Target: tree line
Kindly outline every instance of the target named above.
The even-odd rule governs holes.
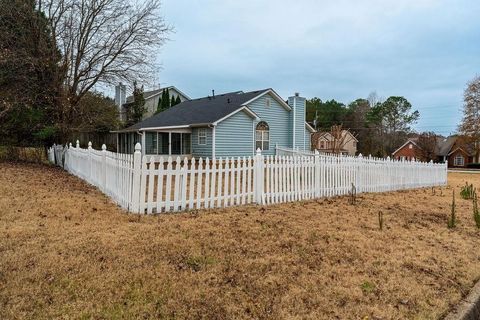
[[[368,98],[359,98],[347,105],[335,100],[331,100],[323,101],[317,97],[307,100],[306,107],[306,118],[308,122],[312,123],[317,131],[330,131],[332,127],[339,125],[346,129],[348,129],[356,136],[359,141],[356,149],[363,154],[382,157],[390,155],[408,135],[412,133],[412,125],[418,121],[420,115],[418,111],[412,109],[412,105],[406,98],[398,96],[392,96],[384,100],[378,97],[377,93],[371,93]]]
[[[0,143],[12,145],[47,145],[53,142],[65,142],[73,132],[82,130],[107,131],[117,127],[117,110],[112,100],[96,90],[119,82],[134,83],[138,78],[148,82],[155,71],[154,55],[165,42],[171,29],[160,14],[160,0],[148,0],[135,4],[127,0],[0,0],[0,122]]]

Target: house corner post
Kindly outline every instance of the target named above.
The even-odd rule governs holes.
[[[263,197],[264,199],[264,180],[263,176],[264,170],[264,158],[261,152],[260,148],[259,147],[256,151],[256,155],[254,159],[255,163],[254,168],[254,184],[255,188],[254,191],[255,199],[255,203],[262,205],[264,204]]]
[[[131,202],[129,210],[134,213],[140,213],[139,207],[140,207],[141,173],[141,165],[142,159],[141,144],[136,142],[135,149],[133,160],[133,176],[131,186]]]
[[[107,148],[105,144],[102,144],[102,190],[105,194],[107,190],[106,187],[106,181],[107,177],[106,168],[106,160]]]
[[[72,144],[70,143],[65,145],[64,156],[64,169],[67,171],[69,171],[70,153],[72,146]]]
[[[353,158],[354,166],[354,176],[356,192],[358,193],[362,193],[361,182],[362,162],[363,156],[360,152],[358,156]]]
[[[75,146],[75,161],[74,159],[75,164],[72,166],[75,168],[74,171],[75,175],[80,176],[82,176],[82,173],[80,173],[78,157],[78,155],[80,144],[79,140],[77,138]]]
[[[447,185],[448,183],[448,159],[445,163],[444,179],[444,185]]]

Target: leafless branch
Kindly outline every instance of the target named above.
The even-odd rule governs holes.
[[[52,31],[63,56],[61,63],[65,72],[64,81],[69,103],[74,107],[82,97],[98,83],[111,84],[121,81],[129,83],[139,79],[144,82],[148,82],[154,73],[155,66],[155,56],[159,49],[167,40],[172,28],[166,24],[160,13],[161,0],[150,0],[133,2],[125,0],[44,0],[42,5],[51,25]]]

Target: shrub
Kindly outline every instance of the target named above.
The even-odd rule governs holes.
[[[25,162],[44,163],[48,162],[46,155],[45,149],[41,147],[25,147],[5,146],[7,147],[0,146],[0,161],[20,161]]]
[[[474,189],[473,184],[470,184],[470,185],[466,182],[465,186],[462,187],[460,194],[463,199],[474,199],[476,192],[475,187]]]
[[[360,285],[361,288],[364,293],[370,293],[375,289],[375,285],[372,283],[368,281],[366,281]]]
[[[478,199],[476,194],[473,200],[473,214],[474,220],[476,224],[477,228],[479,228],[480,230],[480,212],[478,206]]]
[[[468,165],[467,163],[467,168],[476,169],[480,169],[480,163],[469,163]]]

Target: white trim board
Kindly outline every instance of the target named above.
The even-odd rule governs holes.
[[[243,111],[247,113],[249,115],[255,120],[256,120],[260,119],[256,113],[255,113],[246,106],[244,106],[240,108],[227,115],[211,124],[215,126],[219,123],[232,116],[241,111]]]
[[[312,133],[314,133],[317,131],[309,124],[307,124],[309,123],[305,121],[306,128]]]
[[[396,155],[395,154],[409,143],[411,143],[415,145],[416,146],[421,149],[417,144],[418,143],[416,143],[410,139],[408,139],[403,145],[393,152],[392,151],[392,155]]]
[[[160,88],[157,90],[162,90],[158,92],[147,97],[146,99],[150,99],[155,97],[163,93],[163,90],[169,89],[173,89],[172,88],[178,92],[180,94],[187,100],[191,100],[191,99],[188,95],[184,94],[184,93],[174,86],[168,86],[170,87]]]
[[[286,110],[291,111],[292,109],[274,90],[270,88],[271,89],[266,90],[262,93],[253,98],[246,102],[242,104],[242,106],[246,106],[263,96],[270,93],[273,97],[280,105],[286,109]]]

